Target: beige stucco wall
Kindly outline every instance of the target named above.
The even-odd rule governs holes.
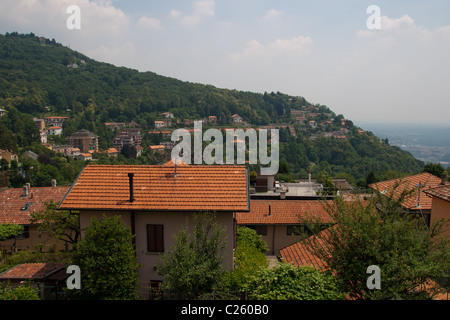
[[[192,213],[162,212],[135,212],[135,234],[137,262],[143,267],[139,267],[139,275],[141,283],[141,287],[148,287],[149,282],[155,280],[164,280],[153,267],[159,262],[162,254],[152,253],[147,253],[147,235],[146,224],[160,224],[164,225],[164,247],[165,251],[169,250],[173,242],[173,235],[177,233],[186,223],[186,218],[189,218],[189,227],[192,228],[193,224],[193,220]],[[216,213],[216,221],[226,229],[226,248],[224,252],[224,267],[231,271],[233,264],[233,213],[222,213]],[[100,220],[105,212],[85,211],[80,211],[80,219],[81,235],[84,236],[83,230],[91,224],[91,218],[95,217]],[[131,226],[131,214],[120,212],[107,212],[105,216],[121,215],[123,220],[126,225]]]
[[[450,202],[434,197],[433,198],[432,202],[431,219],[431,224],[433,224],[442,219],[445,219],[447,222],[447,224],[450,224],[449,219],[450,221]],[[444,229],[443,235],[450,239],[450,225],[447,225],[445,231]]]
[[[268,250],[266,254],[269,255],[278,255],[279,251],[285,247],[295,243],[300,240],[301,240],[300,236],[290,235],[287,234],[287,225],[267,225],[267,235],[261,235],[262,240],[264,240],[267,246]]]
[[[41,232],[38,229],[39,226],[35,225],[36,226],[29,226],[29,238],[22,238],[10,239],[0,242],[0,250],[5,250],[9,252],[20,250],[26,250],[34,252],[39,251],[44,252],[66,250],[65,242],[54,238],[49,237],[47,233]]]

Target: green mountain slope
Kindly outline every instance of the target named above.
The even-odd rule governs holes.
[[[408,153],[381,141],[370,132],[361,133],[348,119],[345,125],[345,139],[330,138],[323,133],[342,129],[343,115],[337,115],[325,105],[313,105],[301,97],[295,97],[280,93],[256,93],[216,88],[210,85],[186,82],[149,72],[142,72],[93,60],[52,40],[37,37],[33,34],[24,35],[13,32],[0,36],[0,107],[9,112],[0,121],[0,134],[7,143],[0,142],[0,148],[22,149],[38,141],[36,128],[29,128],[33,116],[61,115],[70,117],[64,127],[64,137],[83,127],[99,135],[100,148],[111,147],[113,134],[105,127],[104,122],[126,122],[135,121],[149,131],[162,112],[171,111],[178,119],[196,119],[216,115],[219,120],[218,125],[231,126],[231,115],[237,113],[251,126],[274,125],[288,125],[294,128],[290,130],[286,127],[281,129],[281,163],[280,172],[285,179],[306,177],[309,172],[316,176],[324,172],[332,176],[345,176],[364,185],[364,180],[371,171],[380,175],[389,172],[398,174],[422,171],[423,163],[415,159]],[[316,114],[315,120],[319,123],[330,120],[327,127],[314,128],[294,125],[291,110],[304,111],[313,109]]]

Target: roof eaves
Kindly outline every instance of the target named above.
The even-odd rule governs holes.
[[[60,207],[63,203],[74,187],[77,183],[81,175],[84,171],[86,167],[86,165],[80,172],[71,186],[63,198],[58,205],[56,209],[57,210],[77,210],[75,209],[60,209]]]

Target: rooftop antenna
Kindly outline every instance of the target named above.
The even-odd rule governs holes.
[[[418,196],[416,208],[419,208],[420,213],[425,226],[428,230],[428,225],[427,225],[421,208],[420,201],[420,188],[426,185],[422,185],[420,181],[419,184],[418,184],[414,186],[418,188]]]
[[[177,158],[174,158],[173,163],[174,161],[175,167],[175,172],[174,176],[176,179],[177,175]]]

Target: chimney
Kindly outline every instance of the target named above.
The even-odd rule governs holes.
[[[29,191],[29,187],[27,183],[23,188],[23,193],[22,197],[28,197]]]
[[[442,175],[441,185],[446,185],[445,175],[446,174]]]
[[[51,185],[52,187],[56,187],[57,183],[56,179],[52,179],[51,181]]]
[[[128,173],[129,181],[130,197],[130,202],[133,202],[135,199],[134,198],[133,181],[134,173]]]
[[[271,204],[268,205],[269,211],[268,215],[270,218],[271,214]]]

